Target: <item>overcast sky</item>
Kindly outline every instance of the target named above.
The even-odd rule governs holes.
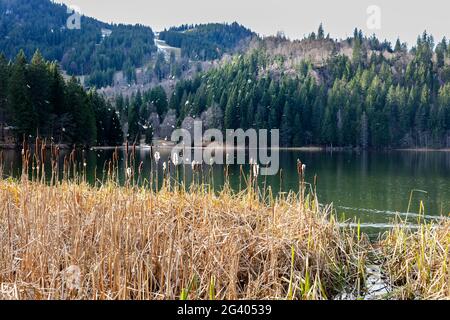
[[[374,33],[380,38],[394,42],[398,36],[410,45],[415,43],[417,36],[425,30],[434,35],[435,40],[441,40],[444,35],[450,38],[450,0],[430,0],[424,1],[408,0],[259,0],[63,0],[58,2],[75,5],[80,8],[83,14],[94,17],[106,22],[139,23],[152,27],[157,32],[167,27],[188,23],[225,22],[232,22],[236,21],[250,28],[261,35],[272,35],[282,30],[290,39],[299,38],[315,30],[322,21],[326,31],[334,38],[344,38],[352,33],[355,27],[361,28],[366,34],[370,35]],[[381,10],[381,29],[368,29],[367,23],[368,17],[367,8],[372,5],[377,5]]]

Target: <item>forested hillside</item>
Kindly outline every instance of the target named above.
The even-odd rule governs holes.
[[[245,46],[249,40],[257,35],[252,31],[237,23],[228,24],[210,23],[211,24],[191,25],[185,25],[178,27],[173,27],[160,33],[160,39],[165,41],[171,46],[181,48],[182,55],[197,60],[211,60],[219,58],[225,53],[230,53],[235,51],[239,45]]]
[[[436,47],[432,37],[425,33],[419,37],[416,45],[410,51],[398,40],[393,49],[389,43],[364,37],[361,32],[355,31],[355,36],[341,43],[326,38],[320,28],[318,34],[313,34],[305,40],[307,45],[329,43],[331,55],[324,63],[314,64],[307,59],[297,61],[290,51],[296,45],[285,39],[279,39],[280,46],[270,49],[268,43],[273,43],[273,39],[261,42],[258,48],[244,55],[236,56],[230,63],[189,80],[179,82],[170,98],[168,114],[176,113],[179,125],[190,118],[208,119],[206,127],[212,126],[224,128],[280,128],[283,146],[301,146],[310,145],[359,147],[366,148],[431,147],[450,147],[450,51],[447,40],[443,39]],[[131,100],[138,115],[145,106]],[[349,54],[341,54],[338,49],[346,46],[350,48]],[[162,122],[165,115],[160,114]]]
[[[75,78],[65,82],[56,63],[45,61],[40,52],[36,52],[29,63],[24,53],[20,51],[13,62],[8,63],[4,56],[0,54],[0,125],[7,123],[12,129],[18,143],[25,137],[32,140],[36,136],[49,139],[56,143],[72,143],[86,145],[111,145],[122,144],[122,132],[119,119],[113,107],[93,90],[86,92]]]
[[[112,82],[114,71],[133,69],[143,64],[146,60],[156,49],[154,42],[154,35],[151,28],[138,25],[114,25],[104,23],[92,18],[81,16],[81,29],[73,29],[67,28],[67,21],[70,15],[65,5],[57,4],[47,0],[0,0],[0,49],[8,59],[13,59],[20,50],[24,50],[25,54],[30,57],[38,48],[46,59],[59,61],[63,69],[70,75],[92,75],[94,80],[91,84],[99,86],[108,85]]]
[[[90,74],[87,83],[100,87],[110,84],[114,73],[120,69],[131,78],[134,70],[156,51],[152,29],[142,26],[109,25],[83,16],[80,30],[70,30],[65,27],[68,16],[66,7],[46,0],[0,0],[0,48],[6,55],[0,62],[0,122],[13,126],[18,136],[39,134],[64,141],[88,144],[120,144],[122,132],[133,143],[145,138],[148,143],[153,137],[168,138],[175,126],[187,126],[195,119],[202,119],[206,128],[276,128],[281,130],[282,146],[298,147],[308,145],[369,148],[450,147],[450,44],[445,38],[436,44],[432,36],[425,33],[418,37],[416,44],[410,48],[399,40],[394,44],[364,35],[356,28],[352,37],[344,40],[335,40],[326,35],[322,26],[304,39],[291,41],[282,35],[262,38],[240,24],[221,24],[185,25],[164,30],[159,37],[169,45],[181,49],[181,57],[162,51],[153,57],[147,69],[155,75],[142,91],[143,83],[136,83],[124,96],[118,95],[114,107],[92,91],[86,93],[76,80],[64,83],[58,66],[71,75]],[[201,62],[210,66],[202,73]],[[198,70],[191,70],[197,62]],[[26,60],[34,54],[30,63]]]

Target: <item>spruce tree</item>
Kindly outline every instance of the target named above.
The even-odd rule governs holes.
[[[137,103],[136,99],[132,99],[132,101],[129,106],[128,111],[128,141],[132,143],[138,142],[139,140],[139,131],[140,133],[139,126],[139,107]]]
[[[285,104],[283,111],[281,126],[280,131],[280,139],[281,145],[286,147],[291,146],[292,142],[292,133],[293,129],[297,131],[298,132],[300,128],[294,128],[294,123],[293,118],[294,116],[291,104],[287,101]]]
[[[51,124],[49,115],[53,114],[54,111],[50,102],[50,74],[48,66],[41,54],[39,50],[37,50],[34,55],[29,66],[27,74],[27,82],[30,90],[31,100],[33,107],[33,109],[37,115],[37,127],[40,135],[45,135],[49,134]]]
[[[27,82],[27,62],[24,51],[21,50],[17,56],[12,66],[11,75],[8,88],[8,101],[9,113],[11,114],[18,138],[21,138],[23,135],[28,136],[35,135],[37,127],[37,114],[33,107],[30,91],[31,87]]]
[[[158,115],[163,116],[167,111],[168,105],[167,96],[165,90],[160,86],[156,86],[158,87],[153,88],[150,93],[150,100],[151,102],[156,108]]]
[[[70,111],[69,112],[73,120],[73,129],[68,132],[74,143],[84,145],[95,145],[97,140],[97,132],[96,119],[93,105],[89,100],[87,95],[77,80],[73,76],[69,82],[68,82],[66,90],[66,99],[70,107]]]
[[[3,54],[0,53],[0,126],[5,124],[7,120],[6,118],[7,104],[7,87],[9,75],[8,74],[8,65],[6,61],[6,59]]]
[[[323,24],[322,23],[319,25],[317,38],[320,40],[324,39],[325,35],[324,37],[324,33]]]
[[[110,117],[111,115],[110,126],[110,131],[108,137],[108,145],[112,146],[121,145],[124,143],[122,127],[118,116],[116,112],[111,112]]]
[[[395,52],[397,53],[402,51],[402,46],[399,38],[397,38],[394,49],[394,53]]]

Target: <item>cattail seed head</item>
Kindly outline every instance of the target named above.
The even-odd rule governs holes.
[[[174,153],[172,156],[172,161],[175,166],[178,166],[179,164],[179,157],[177,153]]]
[[[160,159],[160,153],[159,152],[155,152],[154,157],[156,163],[158,164],[158,163]]]

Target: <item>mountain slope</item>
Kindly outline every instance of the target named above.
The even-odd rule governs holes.
[[[185,25],[178,27],[173,27],[160,33],[160,39],[165,41],[171,46],[181,48],[182,55],[193,59],[206,60],[211,60],[219,58],[225,53],[231,53],[235,51],[239,45],[245,45],[252,38],[256,37],[255,33],[236,22],[231,24],[223,24],[215,23],[196,25]]]
[[[71,29],[67,27],[67,21],[71,14],[65,5],[54,3],[48,0],[0,0],[0,49],[11,60],[22,48],[28,57],[32,56],[36,49],[40,50],[46,59],[60,61],[63,69],[71,75],[89,75],[101,73],[105,84],[111,82],[114,71],[140,66],[156,49],[153,32],[151,28],[138,25],[116,25],[104,23],[92,18],[81,16],[81,29]]]
[[[170,97],[167,115],[159,114],[163,121],[160,127],[154,126],[153,131],[163,137],[168,136],[164,127],[165,119],[176,114],[177,120],[182,127],[201,117],[206,129],[217,128],[235,129],[239,128],[280,129],[281,145],[298,147],[310,145],[383,149],[388,148],[431,147],[450,148],[450,52],[448,43],[445,39],[436,46],[432,37],[425,33],[419,37],[416,46],[409,50],[398,42],[394,48],[372,37],[368,38],[355,31],[355,37],[340,41],[330,39],[319,32],[319,36],[311,36],[300,41],[290,41],[281,37],[259,40],[247,54],[234,56],[219,67],[178,83]],[[149,107],[139,99],[130,99],[137,114],[146,115],[145,109]],[[144,123],[149,119],[143,118],[139,122]]]

